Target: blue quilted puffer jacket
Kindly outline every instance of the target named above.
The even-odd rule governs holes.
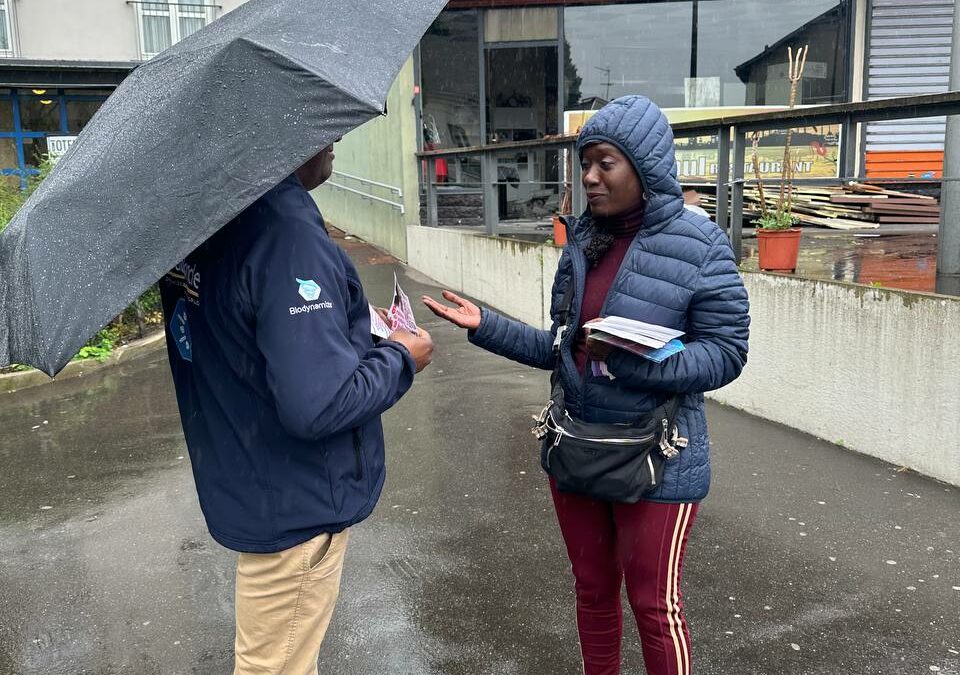
[[[689,439],[688,447],[666,462],[663,481],[648,497],[652,501],[675,502],[699,501],[707,495],[710,480],[709,445],[702,393],[724,386],[739,376],[746,362],[749,324],[748,299],[726,235],[711,221],[684,208],[681,189],[676,176],[673,136],[667,119],[655,104],[638,95],[614,100],[589,120],[578,138],[578,150],[597,140],[614,144],[631,160],[641,179],[646,197],[644,224],[631,245],[605,301],[601,314],[627,317],[684,331],[686,350],[657,364],[617,349],[606,360],[613,379],[578,373],[572,352],[576,331],[567,331],[560,346],[561,376],[569,413],[586,422],[624,423],[656,407],[674,393],[682,395],[678,424],[681,435]],[[562,254],[552,291],[552,330],[540,330],[484,309],[480,326],[469,337],[475,345],[532,367],[552,370],[557,362],[553,348],[561,302],[568,284],[575,284],[571,320],[579,327],[580,306],[588,265],[583,252],[594,232],[589,212],[568,224],[568,244]]]

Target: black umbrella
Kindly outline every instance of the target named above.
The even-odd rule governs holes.
[[[446,0],[251,0],[135,70],[100,109],[58,165],[0,235],[0,366],[13,362],[32,365],[51,375],[59,371],[86,341],[150,285],[228,221],[326,145],[367,120],[385,112],[386,94],[402,65]]]

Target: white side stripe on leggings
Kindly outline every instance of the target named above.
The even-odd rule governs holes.
[[[690,656],[679,606],[679,593],[680,561],[683,551],[683,542],[692,509],[692,504],[681,504],[679,509],[672,540],[668,564],[665,600],[670,631],[676,653],[678,675],[690,675]]]

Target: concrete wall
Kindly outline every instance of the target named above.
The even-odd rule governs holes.
[[[400,188],[403,194],[402,200],[395,193],[334,174],[331,182],[404,204],[405,214],[388,205],[363,198],[330,185],[321,186],[314,194],[326,219],[332,224],[382,248],[403,260],[407,260],[407,225],[419,225],[419,193],[416,157],[416,118],[414,106],[414,72],[412,59],[408,59],[392,87],[388,97],[387,116],[372,120],[350,133],[336,147],[335,170]]]
[[[717,400],[876,457],[960,486],[960,299],[836,283],[796,279],[749,273],[745,277],[751,301],[753,323],[749,362],[742,378],[715,394]]]
[[[140,58],[137,28],[137,9],[123,0],[13,0],[11,4],[15,51],[16,57],[28,59],[88,60],[97,61],[134,61]],[[215,10],[217,18],[241,5],[246,0],[216,0],[222,8]]]
[[[521,241],[470,234],[437,228],[411,227],[408,231],[408,264],[451,290],[465,293],[496,308],[506,314],[538,327],[549,327],[549,301],[553,278],[559,261],[560,249]]]
[[[958,486],[960,481],[960,299],[854,285],[749,273],[744,275],[751,300],[752,325],[749,362],[741,378],[729,386],[710,395],[716,400],[898,465],[902,465]],[[408,229],[410,265],[452,289],[462,291],[487,304],[535,326],[548,325],[549,290],[559,257],[559,249],[520,242],[502,241],[448,230],[417,227]]]

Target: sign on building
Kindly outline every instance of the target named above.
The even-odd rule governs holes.
[[[47,151],[51,160],[55,162],[67,152],[78,136],[47,136]]]

